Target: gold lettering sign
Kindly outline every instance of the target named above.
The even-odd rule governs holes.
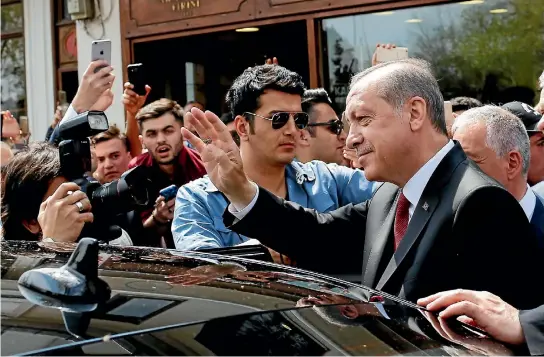
[[[164,4],[169,4],[171,11],[181,13],[181,15],[186,17],[193,16],[193,10],[200,7],[200,0],[159,0]]]

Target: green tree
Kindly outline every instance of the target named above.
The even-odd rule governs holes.
[[[500,87],[523,86],[536,89],[536,81],[544,66],[544,1],[524,0],[510,0],[498,5],[497,3],[474,6],[463,11],[460,21],[450,25],[437,27],[429,33],[419,33],[416,57],[424,58],[431,62],[436,71],[437,78],[441,78],[443,87],[456,88],[464,92],[469,88],[480,88],[487,74],[494,73],[499,77]],[[510,9],[506,14],[491,14],[488,10],[499,7]]]

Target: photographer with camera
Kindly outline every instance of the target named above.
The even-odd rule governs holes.
[[[58,242],[76,242],[86,224],[94,221],[90,200],[77,184],[71,182],[62,175],[61,164],[58,149],[48,143],[37,142],[31,144],[20,152],[6,165],[2,167],[2,195],[1,214],[3,238],[7,240],[52,240]],[[112,240],[110,244],[128,245],[126,233],[122,233],[118,241]]]
[[[121,132],[118,127],[112,125],[107,130],[92,137],[91,141],[92,147],[96,156],[97,169],[93,176],[97,180],[103,185],[120,179],[123,174],[129,170],[129,163],[132,158],[130,151],[131,147],[130,143],[126,135]],[[139,246],[158,247],[160,244],[160,237],[155,229],[145,229],[139,213],[133,210],[128,212],[117,215],[115,222],[129,234],[133,241],[134,245]]]

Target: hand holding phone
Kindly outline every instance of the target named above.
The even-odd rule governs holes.
[[[98,60],[102,60],[106,61],[111,66],[111,40],[100,40],[98,41],[92,41],[91,52],[91,59],[93,62]],[[95,73],[106,66],[100,66],[95,69]]]
[[[143,97],[146,93],[146,82],[144,70],[144,67],[142,63],[138,63],[134,64],[130,64],[127,66],[128,78],[129,82],[133,85],[133,91],[139,95]]]
[[[165,201],[168,201],[175,197],[177,193],[178,189],[179,188],[175,185],[171,185],[163,189],[159,192],[160,196],[164,197]]]
[[[392,61],[400,60],[408,58],[408,49],[405,47],[397,47],[394,45],[389,44],[385,45],[378,45],[374,53],[372,60],[372,65],[375,65],[381,63]]]

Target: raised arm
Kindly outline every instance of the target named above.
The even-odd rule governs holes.
[[[239,150],[226,127],[215,114],[208,111],[205,113],[194,107],[184,118],[198,131],[200,139],[183,127],[182,134],[200,154],[208,175],[212,182],[227,198],[231,203],[228,210],[235,212],[247,211],[250,204],[252,205],[244,218],[238,222],[227,212],[224,223],[237,223],[228,228],[238,233],[255,238],[275,250],[286,255],[300,263],[309,262],[305,267],[318,263],[322,266],[328,264],[342,264],[362,255],[366,219],[367,203],[357,206],[348,206],[328,214],[320,214],[314,211],[280,199],[249,181],[244,172]]]
[[[151,90],[151,86],[145,85],[146,95],[139,95],[132,90],[134,86],[127,81],[124,85],[123,102],[126,112],[126,135],[130,144],[130,149],[132,157],[135,157],[141,154],[142,150],[142,146],[139,139],[139,131],[138,124],[136,120],[136,116],[138,112],[144,105]]]

